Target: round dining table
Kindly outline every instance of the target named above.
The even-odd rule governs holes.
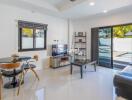
[[[10,57],[0,58],[0,62],[1,64],[4,63],[10,63],[23,62],[23,63],[31,59],[31,57],[25,56],[19,56],[21,57],[16,57],[14,60],[14,57]],[[12,82],[8,82],[4,84],[4,88],[9,88],[7,89],[18,87],[19,85],[19,79],[18,81],[16,77],[17,76],[13,77]],[[16,67],[14,68],[12,68],[12,69],[15,75],[16,70]],[[19,67],[21,67],[20,65]],[[1,67],[1,69],[2,69],[2,68]]]

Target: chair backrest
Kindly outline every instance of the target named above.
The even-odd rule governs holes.
[[[38,55],[34,55],[33,58],[34,59],[37,61],[38,61],[39,57]]]
[[[20,65],[20,63],[5,63],[7,64],[3,63],[5,64],[0,64],[0,68],[5,69],[14,69],[19,67]]]

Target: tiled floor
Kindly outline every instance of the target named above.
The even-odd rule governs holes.
[[[30,73],[26,75],[25,79],[25,83],[21,87],[20,95],[18,96],[16,96],[17,88],[15,89],[10,89],[8,90],[4,89],[3,91],[4,93],[3,94],[4,100],[115,100],[115,97],[113,85],[113,75],[115,71],[114,70],[100,67],[98,67],[97,72],[94,72],[92,68],[88,67],[84,72],[84,78],[82,79],[80,79],[79,69],[78,67],[74,67],[74,70],[73,75],[70,75],[70,67],[62,67],[64,68],[54,69],[47,69],[39,71],[38,72],[38,73],[40,77],[40,81],[39,81]]]

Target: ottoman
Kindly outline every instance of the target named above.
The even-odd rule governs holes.
[[[132,100],[132,66],[129,66],[125,67],[122,71],[118,73],[114,76],[114,80],[113,80],[115,88],[115,93],[116,91],[117,96],[120,96],[125,98],[129,100]]]

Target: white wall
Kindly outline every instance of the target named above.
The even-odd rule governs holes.
[[[60,43],[67,43],[68,37],[68,27],[67,20],[65,19],[58,18],[51,16],[46,15],[35,12],[34,13],[30,11],[18,8],[5,5],[1,4],[0,5],[0,40],[0,58],[3,57],[7,57],[14,53],[17,53],[18,49],[18,31],[17,20],[23,20],[28,21],[41,23],[48,24],[47,40],[47,44],[48,50],[38,51],[22,52],[18,54],[22,55],[33,56],[34,54],[38,54],[40,58],[40,61],[38,63],[40,68],[44,67],[47,67],[48,62],[48,58],[50,51],[49,49],[51,44],[55,43],[54,42],[53,40],[59,40]]]
[[[82,31],[83,32],[87,32],[88,34],[88,40],[87,38],[88,42],[88,58],[90,58],[91,52],[91,28],[96,27],[107,26],[112,25],[123,24],[128,23],[132,23],[132,12],[129,10],[125,10],[127,11],[121,11],[117,13],[115,13],[109,14],[109,11],[108,14],[102,14],[102,15],[89,18],[80,19],[74,20],[72,20],[73,28],[74,32]]]

